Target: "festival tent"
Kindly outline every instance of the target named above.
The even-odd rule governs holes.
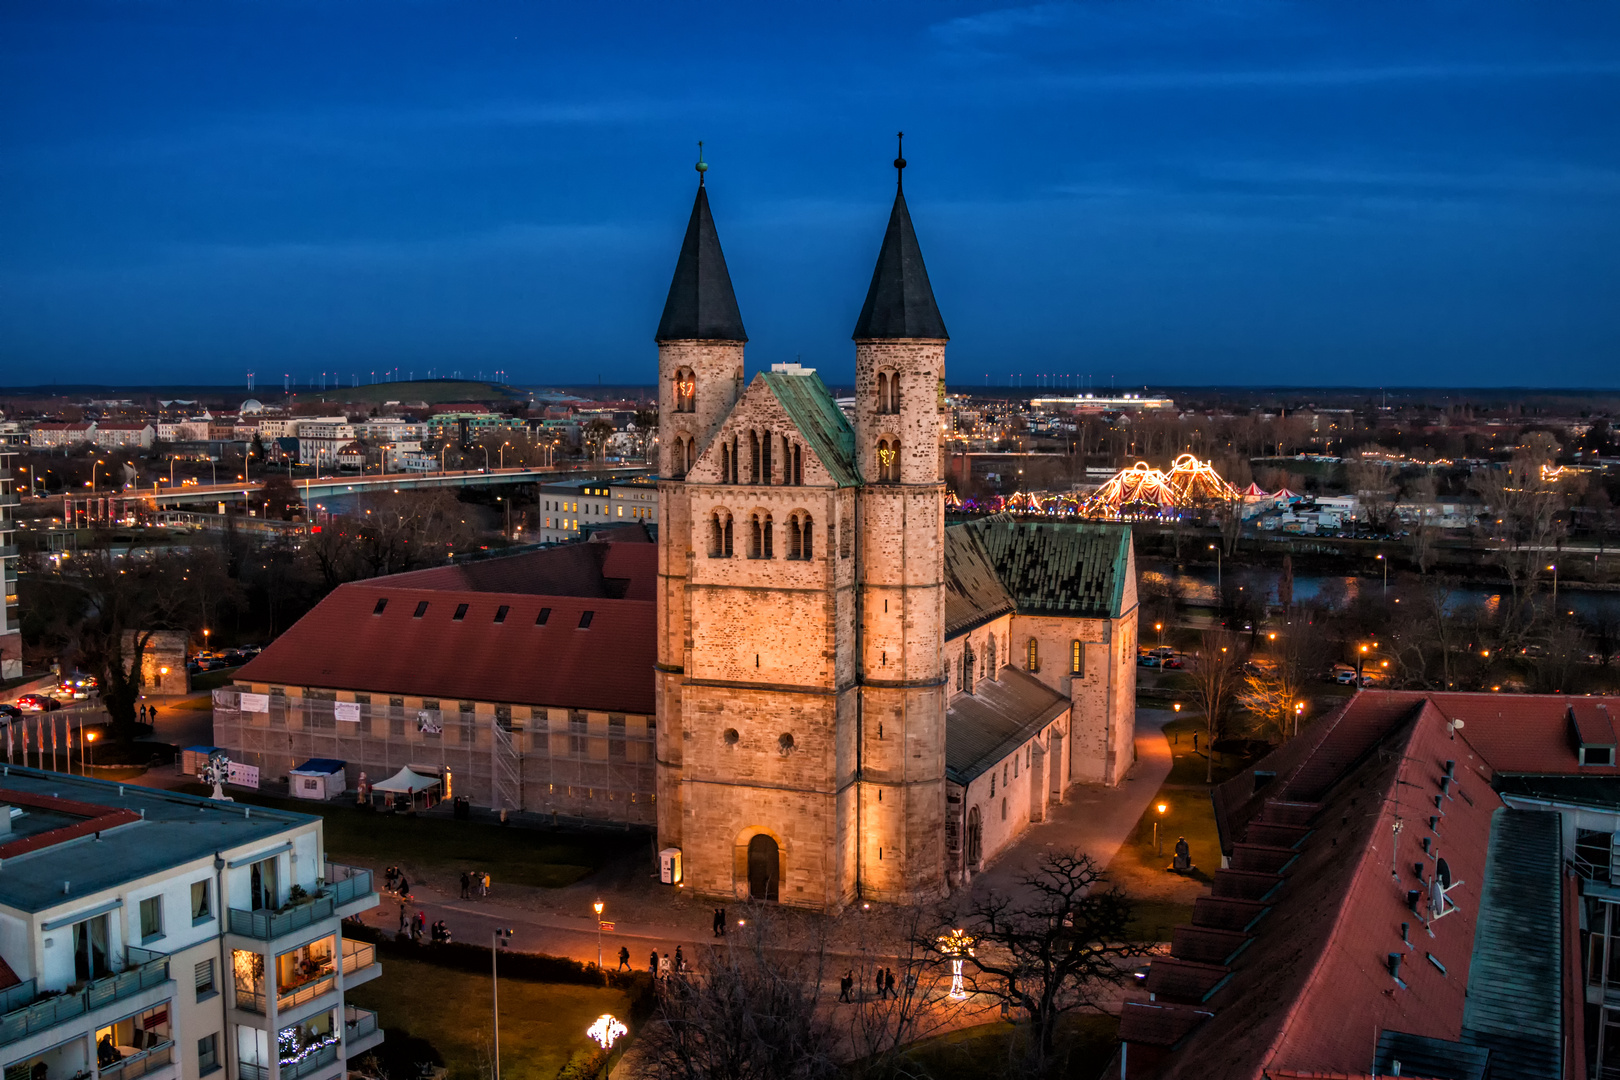
[[[323,801],[341,796],[346,788],[346,762],[334,759],[311,758],[289,771],[291,795],[296,798],[319,800]]]
[[[1280,502],[1284,502],[1293,503],[1301,500],[1303,496],[1284,487],[1278,490],[1273,497]]]
[[[1266,491],[1255,482],[1251,482],[1251,484],[1240,493],[1244,499],[1269,499],[1273,497],[1272,494]]]
[[[394,776],[372,785],[372,793],[393,796],[392,803],[396,808],[417,809],[417,796],[423,796],[424,808],[432,806],[437,799],[435,790],[441,786],[440,778],[418,774],[407,766],[400,769]]]

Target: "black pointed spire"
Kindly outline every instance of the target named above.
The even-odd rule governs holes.
[[[897,170],[897,191],[891,215],[866,300],[852,335],[854,339],[949,339],[934,297],[900,182],[906,163],[902,155],[898,155],[894,163]]]
[[[659,341],[699,340],[748,341],[712,216],[703,180],[707,165],[700,158],[698,168],[700,184],[660,323],[655,338]]]

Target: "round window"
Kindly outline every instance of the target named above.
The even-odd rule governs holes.
[[[739,742],[740,737],[738,731],[734,728],[727,728],[723,734],[723,739],[726,745],[733,746]]]

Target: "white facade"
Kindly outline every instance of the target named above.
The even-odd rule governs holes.
[[[97,425],[93,435],[93,440],[97,446],[106,449],[151,448],[155,433],[152,424],[110,423]]]
[[[615,482],[609,485],[610,498],[609,515],[613,523],[638,521],[650,524],[656,523],[658,518],[658,493],[655,481],[649,480],[645,482]]]
[[[339,1080],[351,1059],[381,1042],[374,1015],[345,1005],[345,991],[380,974],[373,947],[343,940],[340,920],[377,904],[368,873],[325,863],[320,819],[11,767],[4,782],[13,825],[26,826],[32,816],[79,819],[87,825],[31,833],[30,841],[78,832],[14,860],[4,855],[8,880],[0,884],[0,954],[22,982],[0,993],[0,1060],[14,1080],[195,1079],[222,1069],[231,1080]],[[13,846],[0,824],[0,854]]]

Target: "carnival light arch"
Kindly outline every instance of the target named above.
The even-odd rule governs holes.
[[[1126,466],[1091,494],[1020,492],[979,502],[947,494],[947,508],[952,511],[1076,516],[1099,519],[1118,519],[1175,517],[1189,511],[1243,501],[1244,496],[1215,470],[1212,463],[1189,453],[1176,458],[1167,472],[1142,461]]]

